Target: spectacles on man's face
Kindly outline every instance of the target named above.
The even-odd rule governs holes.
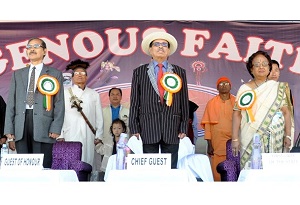
[[[43,46],[39,44],[35,44],[31,45],[33,44],[28,44],[27,46],[26,44],[26,49],[30,49],[35,48],[36,49],[42,47],[43,49]]]
[[[260,63],[254,63],[253,66],[254,68],[258,68],[262,66],[265,67],[266,67],[270,64],[267,62],[264,62]]]
[[[74,75],[78,76],[79,75],[86,75],[86,72],[84,71],[76,71],[75,70]]]
[[[218,84],[220,85],[218,86],[227,86],[231,84],[228,82],[222,82]]]
[[[153,41],[152,46],[158,47],[160,46],[164,47],[168,47],[168,43],[166,42],[154,42]]]

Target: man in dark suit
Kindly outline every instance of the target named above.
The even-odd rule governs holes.
[[[142,42],[142,48],[144,52],[152,58],[150,63],[142,65],[134,69],[132,79],[130,103],[129,128],[132,134],[143,139],[143,153],[158,153],[160,148],[162,153],[171,153],[171,168],[177,168],[178,152],[180,139],[186,137],[189,117],[188,88],[187,89],[186,71],[182,68],[168,62],[168,58],[177,50],[177,41],[173,36],[165,32],[154,32],[144,38]],[[161,72],[163,72],[162,78],[160,79]]]
[[[4,134],[6,135],[10,149],[15,150],[16,148],[17,153],[44,153],[44,161],[43,166],[46,168],[50,168],[52,163],[52,146],[56,139],[60,135],[65,113],[63,85],[63,79],[62,72],[54,68],[47,66],[42,62],[47,52],[46,44],[42,39],[36,38],[31,38],[26,46],[26,53],[30,61],[28,66],[15,71],[12,76],[9,93],[6,111]],[[30,96],[30,89],[33,94],[31,99]],[[31,75],[33,80],[30,80]],[[30,85],[32,81],[32,88]],[[32,76],[32,73],[36,74]]]
[[[6,137],[4,136],[4,132],[5,116],[6,104],[3,98],[2,97],[1,95],[0,98],[0,146],[1,144],[0,148],[1,148],[3,143],[6,143]]]

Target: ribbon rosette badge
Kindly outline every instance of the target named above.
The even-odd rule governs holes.
[[[164,99],[166,99],[166,102],[167,106],[171,106],[173,99],[173,94],[179,92],[182,86],[182,81],[180,77],[177,74],[166,72],[162,77],[160,81],[161,84],[163,88],[167,91],[165,95],[164,94]]]
[[[37,86],[40,92],[45,95],[44,98],[44,103],[43,101],[44,106],[46,109],[46,111],[50,111],[51,109],[51,96],[56,94],[58,92],[60,85],[59,87],[59,83],[57,79],[51,76],[47,75],[43,75],[39,77],[38,81]]]
[[[251,109],[256,99],[256,94],[254,90],[248,90],[250,91],[246,91],[241,94],[238,100],[238,105],[239,109],[247,111],[246,112],[247,118],[247,122],[253,122],[255,121],[254,116]]]

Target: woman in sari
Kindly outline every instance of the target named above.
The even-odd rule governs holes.
[[[290,148],[292,147],[294,143],[294,116],[293,99],[291,89],[290,89],[288,84],[286,81],[286,90],[287,102],[291,117],[291,138],[292,138],[291,142],[291,146]],[[277,60],[272,59],[272,69],[269,76],[268,75],[268,80],[272,80],[279,81],[280,73],[279,64]],[[289,149],[287,151],[288,153],[290,149]]]
[[[261,143],[261,153],[278,153],[283,152],[284,148],[289,148],[291,144],[291,119],[287,101],[287,97],[285,92],[286,88],[286,83],[277,82],[273,80],[266,80],[272,69],[272,62],[270,57],[265,51],[258,51],[249,57],[246,66],[249,73],[253,79],[240,87],[237,93],[236,100],[233,110],[232,151],[236,157],[240,150],[241,158],[241,169],[249,169],[251,166],[252,145],[254,133],[258,133],[260,135]]]

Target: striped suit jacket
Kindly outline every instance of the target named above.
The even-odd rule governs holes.
[[[168,64],[167,72],[172,72],[180,76],[182,80],[182,86],[181,90],[173,95],[173,102],[171,106],[167,106],[165,103],[161,104],[154,72],[153,63],[142,65],[133,70],[133,74],[131,88],[130,104],[129,127],[132,134],[140,133],[144,144],[158,143],[161,139],[168,144],[179,144],[178,133],[187,133],[188,121],[188,112],[189,108],[188,101],[188,92],[186,76],[186,71],[182,68],[176,65]]]

